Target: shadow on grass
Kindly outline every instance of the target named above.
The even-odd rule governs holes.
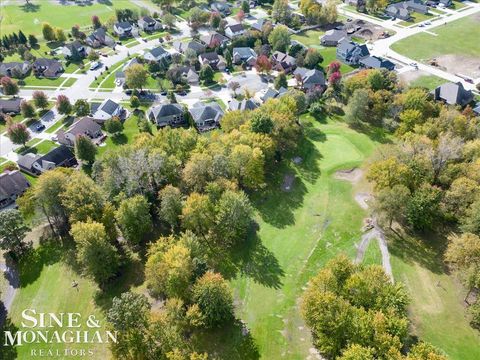
[[[236,320],[232,323],[219,328],[201,332],[195,335],[193,339],[194,347],[198,352],[206,352],[212,355],[213,358],[235,360],[255,360],[260,358],[260,354],[257,346],[253,338],[248,330],[241,321]]]
[[[40,9],[40,5],[31,3],[26,3],[22,5],[21,4],[20,8],[22,11],[27,12],[38,12]]]
[[[4,334],[8,331],[14,334],[19,330],[6,315],[7,315],[7,311],[3,303],[0,300],[0,334]],[[5,360],[13,360],[18,358],[17,350],[16,347],[12,346],[5,345],[2,335],[2,343],[0,347],[0,359]]]
[[[120,134],[113,135],[111,136],[112,142],[116,145],[122,145],[127,143],[128,141],[128,139],[126,135],[122,133],[118,133]]]
[[[380,127],[374,126],[365,123],[358,126],[349,126],[353,129],[366,135],[373,141],[377,142],[381,144],[388,144],[392,143],[392,140],[387,136],[388,132],[384,129]]]

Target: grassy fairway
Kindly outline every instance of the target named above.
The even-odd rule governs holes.
[[[377,145],[367,136],[351,130],[342,123],[331,121],[323,125],[311,118],[303,119],[306,130],[307,138],[297,155],[304,159],[300,165],[282,165],[278,172],[279,176],[272,180],[272,186],[268,192],[255,200],[260,227],[259,236],[266,249],[262,250],[263,257],[271,252],[268,263],[264,264],[260,271],[264,277],[262,284],[244,276],[232,281],[238,306],[237,315],[247,323],[258,346],[262,359],[306,359],[312,346],[309,333],[300,317],[298,301],[309,278],[329,259],[341,251],[353,256],[355,252],[354,243],[360,240],[360,229],[364,213],[352,198],[352,186],[348,182],[335,180],[332,176],[336,170],[360,166]],[[280,190],[284,174],[295,174],[296,178],[291,193]]]
[[[81,27],[91,25],[91,17],[96,14],[104,22],[114,15],[112,10],[123,8],[139,9],[136,5],[129,1],[112,1],[110,5],[92,2],[92,5],[84,6],[80,6],[71,4],[67,5],[61,5],[52,1],[48,1],[32,0],[30,5],[25,5],[24,1],[11,1],[12,5],[8,5],[2,8],[2,14],[0,26],[2,33],[7,34],[21,30],[26,34],[30,34],[41,35],[41,27],[43,22],[49,22],[52,26],[70,30],[73,25],[77,24]],[[12,4],[16,2],[17,6]]]
[[[465,291],[460,285],[455,277],[447,274],[440,255],[445,240],[438,237],[420,240],[406,236],[403,239],[396,239],[391,241],[389,245],[394,278],[405,283],[412,299],[410,309],[410,317],[414,325],[413,329],[415,333],[423,339],[430,342],[447,353],[451,360],[474,360],[480,358],[480,334],[470,327],[466,318],[463,303]]]
[[[392,49],[397,52],[406,55],[419,61],[430,59],[441,55],[452,54],[476,57],[480,56],[480,26],[480,22],[473,16],[469,16],[435,28],[430,30],[439,36],[434,36],[423,32],[399,41],[392,45]]]
[[[21,288],[17,290],[10,314],[13,323],[21,330],[28,330],[21,327],[21,314],[24,309],[34,309],[38,312],[54,313],[69,312],[81,313],[82,317],[82,327],[78,329],[93,331],[84,325],[87,317],[93,315],[99,320],[101,327],[93,330],[105,331],[105,322],[102,312],[93,304],[97,288],[91,281],[81,277],[62,261],[64,250],[52,245],[45,244],[37,248],[31,256],[25,260],[20,269],[20,276]],[[66,349],[93,349],[95,359],[107,359],[111,357],[107,345],[91,344],[30,344],[17,347],[17,359],[29,359],[31,349],[50,349],[62,351]],[[78,291],[71,286],[73,279],[79,283]],[[55,331],[55,327],[49,331]]]

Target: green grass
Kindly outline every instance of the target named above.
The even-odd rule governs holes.
[[[113,1],[108,4],[103,4],[95,2],[88,6],[81,6],[70,4],[67,6],[62,6],[55,2],[48,1],[32,0],[30,6],[26,5],[24,1],[18,2],[14,6],[13,4],[2,7],[2,16],[0,24],[1,34],[8,34],[22,30],[26,35],[30,34],[41,35],[41,27],[43,22],[48,22],[54,27],[60,27],[66,30],[70,30],[73,25],[78,24],[80,27],[91,26],[91,16],[96,15],[104,22],[114,15],[114,9],[123,8],[139,9],[135,4],[129,1]]]
[[[311,344],[309,332],[300,317],[298,301],[309,278],[315,274],[326,261],[342,251],[354,257],[355,249],[354,244],[361,236],[362,219],[366,214],[353,200],[351,184],[345,181],[335,180],[333,176],[336,170],[360,166],[378,145],[367,136],[352,130],[339,121],[320,124],[307,115],[302,121],[305,126],[306,138],[295,155],[302,156],[303,162],[299,165],[281,163],[276,167],[278,175],[268,180],[271,185],[266,191],[253,199],[258,214],[257,219],[260,229],[258,235],[262,243],[256,250],[258,257],[255,261],[256,273],[239,276],[232,281],[237,306],[237,316],[246,322],[257,345],[262,359],[304,359],[308,357]],[[285,173],[296,174],[292,192],[282,192],[281,187]]]
[[[80,330],[91,331],[85,324],[86,318],[92,314],[100,323],[101,327],[97,329],[105,332],[105,320],[102,312],[95,305],[94,299],[98,289],[93,282],[80,276],[62,261],[62,256],[69,257],[73,254],[65,256],[63,250],[55,247],[59,245],[42,244],[31,256],[27,257],[20,267],[20,280],[21,286],[17,291],[10,313],[13,324],[21,330],[29,330],[21,326],[22,319],[21,314],[24,309],[34,309],[39,313],[66,313],[71,312],[80,313],[82,317]],[[60,344],[40,344],[25,345],[17,347],[17,358],[22,359],[30,358],[31,349],[56,350],[89,348],[94,351],[93,358],[104,359],[110,358],[107,344]],[[78,291],[70,285],[74,279],[79,283]],[[54,326],[50,331],[61,330]],[[64,259],[70,263],[72,259]]]
[[[51,150],[59,146],[55,143],[49,140],[45,140],[43,141],[42,141],[36,145],[35,144],[35,149],[36,149],[38,154],[45,154],[49,152]]]
[[[424,87],[428,89],[428,90],[432,90],[436,88],[438,86],[445,83],[446,81],[445,79],[432,75],[423,75],[412,81],[409,84],[410,87]]]
[[[55,133],[55,132],[66,124],[64,121],[65,118],[61,118],[63,119],[60,119],[54,124],[46,130],[44,131],[47,133]]]
[[[364,256],[362,263],[366,265],[371,265],[375,264],[378,265],[382,265],[382,257],[380,249],[378,244],[378,240],[376,239],[372,239],[369,244],[365,253]]]
[[[0,173],[4,173],[3,172],[9,165],[13,165],[17,166],[16,163],[15,163],[11,161],[5,161],[8,159],[0,158]]]
[[[418,61],[423,61],[443,55],[450,54],[474,57],[480,57],[480,43],[478,40],[480,37],[480,23],[473,16],[469,16],[444,25],[439,26],[431,30],[439,36],[434,36],[424,32],[412,36],[399,41],[392,45],[392,49],[397,52],[408,56]]]
[[[299,34],[296,34],[291,37],[294,40],[298,41],[307,46],[318,45],[316,46],[320,45],[320,37],[324,35],[325,31],[313,30],[308,30]]]
[[[23,79],[24,83],[25,84],[21,86],[36,86],[40,87],[47,86],[52,86],[57,87],[61,85],[65,80],[65,78],[59,77],[54,79],[44,78],[38,78],[33,75],[31,75]]]
[[[22,114],[17,114],[19,115],[12,116],[11,118],[14,123],[17,123],[22,121],[25,119],[20,115]],[[0,121],[0,133],[2,133],[5,131],[6,131],[7,126],[5,121]]]
[[[324,67],[328,66],[331,62],[336,61],[337,61],[336,54],[336,48],[334,47],[324,47],[326,48],[321,47],[320,52],[324,60],[322,64]],[[355,69],[351,66],[343,63],[344,62],[339,61],[341,65],[340,70],[342,74],[345,74],[350,72],[354,70]]]
[[[480,334],[469,326],[465,313],[463,298],[466,292],[460,285],[458,279],[446,272],[441,254],[446,240],[439,236],[426,237],[422,240],[406,236],[401,239],[391,236],[389,246],[394,277],[405,284],[411,297],[410,318],[413,323],[413,330],[415,334],[446,352],[451,360],[475,360],[480,358]]]
[[[411,12],[410,14],[412,18],[408,21],[403,21],[399,22],[399,25],[405,26],[409,26],[415,24],[417,24],[424,21],[431,20],[438,15],[430,13],[424,14],[415,12]]]
[[[75,78],[68,78],[65,83],[62,84],[62,87],[70,87],[78,80]],[[65,78],[62,79],[65,80]]]
[[[459,1],[452,1],[452,5],[451,9],[458,10],[462,9],[466,7],[467,7],[467,5]]]
[[[132,40],[134,41],[130,41],[124,45],[127,46],[125,47],[129,48],[133,47],[139,44],[140,43],[136,40]]]

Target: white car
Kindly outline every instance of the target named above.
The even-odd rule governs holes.
[[[425,22],[425,25],[431,25],[431,23],[432,22],[429,21]]]
[[[101,63],[97,61],[95,62],[93,62],[90,67],[91,72],[92,71],[98,69],[101,65]]]

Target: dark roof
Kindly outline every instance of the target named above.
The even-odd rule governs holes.
[[[155,48],[150,50],[149,52],[156,58],[163,55],[164,54],[168,52],[161,46],[159,46]]]
[[[67,132],[73,134],[74,136],[79,135],[83,135],[88,132],[93,133],[97,133],[97,132],[101,131],[101,126],[97,123],[91,118],[87,117],[83,117],[73,124]]]
[[[162,117],[178,115],[183,114],[184,110],[182,106],[180,104],[176,103],[171,103],[173,104],[167,103],[169,104],[162,104],[151,107],[148,111],[148,116],[152,115],[157,119]]]
[[[455,104],[464,106],[473,100],[473,93],[469,90],[465,90],[461,82],[453,83],[449,82],[439,86],[434,91],[436,101],[437,100],[442,99],[448,104],[455,105]]]
[[[77,40],[74,41],[65,45],[69,50],[76,49],[74,50],[78,50],[84,46]]]
[[[219,105],[215,102],[211,102],[206,104],[200,102],[193,105],[193,107],[189,110],[192,117],[195,122],[203,122],[207,120],[213,120],[218,121],[223,115],[223,111]]]
[[[100,105],[96,111],[101,110],[111,115],[115,112],[120,105],[117,103],[109,99],[108,99]]]
[[[257,108],[258,106],[251,98],[249,99],[244,99],[241,101],[234,99],[229,102],[229,109],[232,110],[243,110],[241,111],[249,110],[253,110]]]
[[[480,115],[480,102],[477,102],[474,108],[473,109],[474,112],[478,115]]]
[[[148,24],[155,24],[156,22],[156,20],[149,16],[143,16],[141,19]]]
[[[71,149],[64,145],[62,145],[58,147],[53,149],[39,159],[42,161],[46,161],[51,162],[57,165],[61,164],[66,161],[73,159],[75,156]]]
[[[5,113],[12,112],[19,112],[20,110],[20,105],[23,99],[21,98],[14,98],[10,99],[0,99],[0,111]]]
[[[240,23],[238,24],[233,24],[226,27],[227,28],[229,28],[233,33],[238,32],[244,30],[244,28],[242,24]]]
[[[304,86],[319,85],[325,85],[325,78],[324,73],[316,69],[312,69],[312,70],[304,68],[297,68],[294,73],[296,75],[300,75],[302,79],[303,83]]]
[[[341,40],[347,36],[347,34],[344,30],[340,30],[332,29],[333,30],[328,30],[325,34],[321,39],[321,41],[339,42]]]
[[[387,59],[375,56],[369,56],[365,58],[360,60],[360,63],[367,67],[376,69],[383,68],[390,70],[392,70],[395,68],[395,64]]]
[[[339,49],[343,52],[348,53],[358,50],[361,54],[361,56],[368,56],[369,54],[368,48],[367,48],[366,44],[359,44],[355,42],[346,39],[342,39],[338,44],[337,50],[338,49]]]
[[[3,196],[5,198],[9,198],[13,196],[22,194],[30,185],[24,175],[18,170],[12,171],[4,171],[0,176],[0,196]]]
[[[126,30],[132,27],[132,26],[129,22],[123,21],[125,22],[119,22],[115,23],[115,26],[121,28],[125,29]]]
[[[21,167],[25,169],[30,170],[32,169],[32,165],[41,158],[41,156],[36,154],[30,153],[28,153],[24,155],[19,155],[19,156],[17,160],[17,164]]]
[[[206,60],[211,61],[219,60],[219,55],[215,52],[207,52],[209,53],[204,53],[199,55],[202,60]]]

